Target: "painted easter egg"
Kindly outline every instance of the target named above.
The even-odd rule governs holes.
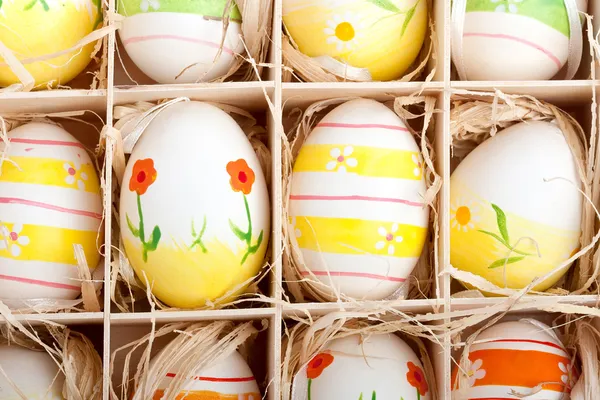
[[[210,399],[227,400],[261,400],[262,398],[260,391],[252,371],[241,355],[236,350],[221,362],[215,365],[197,372],[188,378],[182,388],[181,396],[186,399],[195,400],[206,400]],[[165,391],[178,375],[179,371],[175,370],[170,372],[160,381],[159,388],[155,393],[153,399],[158,400],[166,399]],[[186,361],[182,360],[182,365]],[[139,399],[134,396],[134,400]]]
[[[117,0],[118,12],[127,17],[122,23],[119,34],[128,55],[140,70],[158,83],[190,83],[211,81],[226,74],[234,62],[236,56],[245,51],[241,37],[241,14],[234,2],[227,0],[198,0],[194,1],[176,0]],[[224,16],[228,16],[228,25],[224,24]]]
[[[422,161],[417,144],[404,123],[395,113],[382,104],[370,99],[357,99],[342,104],[326,115],[311,132],[299,153],[293,168],[289,212],[291,219],[290,231],[294,236],[297,247],[293,253],[303,276],[316,278],[329,288],[333,284],[339,291],[352,298],[383,299],[402,287],[415,266],[422,251],[428,231],[428,211],[422,200],[426,191]],[[323,291],[325,296],[334,296],[334,291],[315,284],[315,289]]]
[[[53,86],[65,85],[84,70],[91,60],[91,56],[95,43],[88,44],[82,48],[59,56],[52,59],[30,63],[25,60],[67,50],[93,31],[102,21],[101,0],[7,0],[0,2],[0,40],[17,58],[23,62],[26,68],[34,77],[36,87],[45,88],[49,83]],[[0,86],[7,86],[20,82],[16,76],[0,56]]]
[[[6,158],[1,165],[0,186],[0,297],[4,299],[36,299],[41,298],[64,299],[75,299],[82,292],[74,246],[79,243],[83,248],[88,266],[93,269],[98,265],[100,258],[98,249],[102,244],[101,220],[103,207],[99,181],[95,167],[84,146],[63,128],[48,123],[28,123],[8,132],[10,143],[8,148],[4,143],[0,143],[0,151],[6,151]]]
[[[14,389],[13,384],[29,399],[58,400],[63,400],[62,391],[65,378],[58,366],[49,354],[44,351],[39,351],[33,350],[16,345],[8,345],[4,344],[0,346],[0,366],[10,381],[2,374],[0,374],[0,400],[14,400],[24,398]]]
[[[481,332],[476,338],[477,342],[470,347],[468,357],[470,363],[466,367],[466,380],[468,387],[462,388],[457,384],[457,368],[453,374],[453,391],[461,393],[460,398],[471,399],[512,399],[520,398],[511,393],[517,393],[532,398],[550,400],[559,400],[568,398],[568,394],[577,379],[576,372],[572,367],[570,356],[559,339],[548,326],[536,320],[522,318],[522,320],[499,323]],[[533,395],[538,385],[542,385],[541,390]]]
[[[427,382],[421,362],[413,350],[400,338],[391,334],[377,334],[367,337],[355,335],[331,341],[322,351],[311,359],[306,368],[306,372],[301,371],[297,376],[297,380],[307,380],[307,384],[302,386],[307,388],[308,393],[307,398],[313,400],[348,399],[430,399],[431,388]],[[295,382],[297,388],[300,382]]]
[[[146,129],[134,148],[125,171],[120,201],[121,233],[127,255],[140,280],[151,285],[154,294],[162,301],[171,306],[185,308],[199,307],[222,296],[256,275],[262,266],[269,238],[269,202],[266,184],[257,156],[243,131],[229,115],[215,106],[199,102],[186,102],[173,105],[156,116]]]
[[[460,163],[452,175],[450,183],[451,201],[451,225],[450,246],[451,264],[457,268],[479,275],[498,286],[519,289],[528,285],[537,277],[542,277],[570,258],[578,250],[581,231],[580,225],[583,199],[578,189],[581,185],[573,155],[561,131],[555,124],[546,122],[523,122],[505,129],[481,144]],[[543,291],[555,284],[566,271],[568,266],[538,285],[533,289]]]
[[[466,6],[462,42],[462,57],[453,51],[454,64],[463,64],[467,80],[541,80],[550,79],[565,66],[569,56],[571,35],[565,0],[466,0]],[[578,10],[584,13],[587,8],[587,0],[577,0]]]
[[[301,52],[317,61],[326,69],[342,77],[356,75],[356,80],[369,80],[386,81],[400,78],[417,57],[423,44],[427,28],[427,2],[423,0],[397,0],[375,1],[353,0],[346,1],[330,0],[283,0],[283,18],[286,29]]]

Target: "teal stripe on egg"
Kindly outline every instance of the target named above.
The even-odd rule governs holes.
[[[535,19],[557,30],[569,38],[570,34],[569,23],[564,0],[467,0],[466,12],[502,12],[525,16]]]
[[[117,9],[119,13],[125,16],[132,16],[136,14],[154,12],[167,12],[195,14],[217,19],[223,17],[225,8],[230,1],[233,3],[229,15],[231,19],[241,21],[241,14],[236,4],[230,0],[137,0],[117,0]]]

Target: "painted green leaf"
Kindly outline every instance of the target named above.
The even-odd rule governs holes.
[[[263,239],[263,232],[262,229],[257,240],[257,242],[255,246],[253,246],[257,249],[253,252],[259,251],[257,250],[259,249]]]
[[[402,28],[400,37],[404,37],[403,36],[411,20],[415,13],[417,7],[420,1],[420,0],[416,2],[414,6],[407,11],[404,22]]]
[[[152,251],[156,250],[161,237],[161,232],[159,227],[155,226],[152,232],[146,247],[148,251]]]
[[[0,10],[2,6],[2,0],[0,0]]]
[[[510,243],[507,227],[506,216],[504,212],[496,205],[492,203],[492,206],[496,213],[497,217],[497,222],[500,233],[506,243]]]
[[[244,232],[236,225],[230,219],[229,222],[230,227],[232,231],[240,240],[245,241],[246,241],[246,233]]]
[[[394,3],[389,0],[367,0],[371,3],[381,8],[391,12],[400,13],[401,11]]]
[[[494,238],[504,245],[508,248],[510,249],[510,245],[504,241],[505,240],[498,235],[492,232],[487,231],[483,230],[477,230],[480,232],[490,236]]]
[[[134,236],[134,237],[139,238],[139,230],[135,227],[127,214],[126,215],[126,219],[128,227],[131,232]]]
[[[359,397],[359,400],[363,400],[363,394],[361,393]]]
[[[488,268],[491,269],[497,268],[506,265],[510,264],[515,263],[524,259],[526,257],[524,256],[519,256],[517,257],[512,257],[498,260],[492,263]]]
[[[372,392],[372,396],[371,400],[376,400],[376,392],[374,391]]]

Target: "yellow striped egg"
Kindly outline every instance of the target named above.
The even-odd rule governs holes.
[[[18,59],[22,61],[35,80],[35,85],[44,89],[48,83],[55,87],[59,84],[65,85],[83,71],[90,62],[95,43],[91,43],[83,47],[47,60],[32,62],[26,60],[68,50],[93,31],[102,22],[102,1],[98,0],[0,0],[0,40]],[[0,86],[7,86],[20,82],[0,56]]]
[[[100,256],[97,248],[102,216],[102,204],[99,180],[93,163],[82,144],[60,126],[43,123],[29,123],[8,132],[9,145],[1,144],[0,150],[5,152],[6,158],[1,165],[0,188],[0,298],[33,299],[40,298],[73,299],[79,296],[81,289],[74,249],[74,244],[80,244],[84,250],[88,266],[93,269],[98,264]]]
[[[293,252],[303,275],[314,276],[327,286],[333,285],[344,294],[354,298],[383,299],[403,286],[421,254],[427,234],[428,211],[423,202],[426,186],[423,174],[423,166],[418,146],[403,121],[392,111],[382,104],[369,99],[356,99],[340,105],[324,117],[311,133],[299,152],[293,170],[289,211],[291,227],[295,244],[300,251]],[[319,286],[325,296],[333,296],[333,290]]]

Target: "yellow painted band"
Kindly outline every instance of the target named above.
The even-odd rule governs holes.
[[[418,180],[422,179],[422,165],[418,152],[362,146],[333,145],[329,144],[325,145],[303,145],[294,166],[294,172],[337,172],[341,168],[350,173],[355,173],[362,176]]]
[[[300,248],[310,250],[331,253],[358,255],[373,255],[390,256],[403,258],[410,257],[419,257],[426,239],[427,228],[404,224],[396,224],[386,221],[373,221],[345,218],[309,217],[296,217],[296,222],[294,229],[297,235],[297,241]]]
[[[97,231],[84,231],[37,225],[26,225],[6,223],[0,229],[0,257],[26,261],[39,261],[66,264],[77,265],[73,244],[79,244],[83,247],[89,268],[96,268],[100,257],[96,245]]]
[[[99,193],[100,189],[99,183],[95,169],[91,164],[83,164],[78,168],[74,163],[63,160],[54,159],[16,156],[9,159],[13,162],[5,161],[2,165],[2,172],[0,176],[0,182],[22,183],[54,186],[77,189],[83,188],[86,192]]]

